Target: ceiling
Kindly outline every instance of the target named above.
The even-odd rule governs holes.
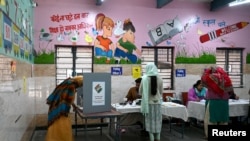
[[[213,11],[214,11],[226,6],[230,3],[236,0],[188,0],[191,2],[206,2],[210,3],[210,9],[208,10]],[[161,8],[173,1],[174,0],[156,0],[157,5],[156,8]],[[238,0],[241,1],[245,1],[243,0]],[[180,1],[182,1],[180,0],[178,0]],[[185,0],[182,0],[183,1]]]
[[[210,5],[209,9],[207,10],[214,11],[215,11],[223,7],[228,6],[228,4],[234,1],[237,1],[235,0],[179,0],[178,1],[182,2],[181,1],[185,2],[183,1],[187,2],[185,1],[194,2],[198,2],[209,3]],[[174,0],[156,0],[156,8],[160,9],[161,8],[165,6],[174,1]],[[96,5],[100,5],[98,6],[102,5],[103,1],[104,0],[96,0]],[[236,0],[239,1],[246,1],[244,0]],[[177,0],[175,0],[176,2]]]

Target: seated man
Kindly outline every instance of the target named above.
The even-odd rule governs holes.
[[[142,97],[141,96],[141,95],[138,94],[139,87],[141,82],[141,78],[137,78],[135,81],[135,86],[130,88],[126,96],[128,102],[132,102],[137,99]]]
[[[129,114],[125,114],[121,117],[120,124],[122,126],[139,125],[140,125],[141,128],[143,128],[143,117],[141,113],[127,113]],[[135,81],[135,86],[131,87],[128,92],[126,96],[127,100],[127,102],[131,103],[137,99],[140,99],[141,97],[142,96],[138,94],[139,87],[141,82],[141,78],[137,78]],[[120,131],[124,132],[127,130],[123,129]]]

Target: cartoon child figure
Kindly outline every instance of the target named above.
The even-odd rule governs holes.
[[[106,57],[106,64],[109,64],[110,62],[110,58],[114,57],[113,56],[114,49],[114,45],[112,41],[108,38],[112,36],[114,26],[114,22],[111,18],[107,17],[102,13],[98,13],[95,20],[96,22],[96,30],[99,31],[103,30],[103,34],[97,36],[95,42],[94,41],[95,52],[95,56],[99,59],[102,57]]]
[[[130,20],[131,19],[127,19],[124,21],[123,28],[123,29],[125,32],[121,38],[120,38],[116,44],[116,47],[114,55],[116,59],[116,63],[121,63],[121,59],[127,60],[126,61],[126,62],[130,61],[132,63],[136,63],[138,59],[137,54],[139,56],[141,55],[141,51],[136,47],[134,43],[135,41],[135,37],[134,32],[135,34],[135,28],[133,24]],[[135,51],[137,55],[136,55],[132,53]]]

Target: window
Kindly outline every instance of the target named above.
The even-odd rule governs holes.
[[[229,75],[232,81],[234,87],[237,88],[242,88],[243,86],[243,52],[244,48],[240,48],[236,47],[238,48],[217,48],[216,51],[216,62],[217,66],[223,67],[225,71],[228,72]]]
[[[67,45],[69,46],[63,45],[55,45],[56,55],[55,59],[56,65],[56,84],[59,84],[64,80],[69,77],[84,73],[93,72],[93,64],[92,60],[93,56],[93,47],[91,46],[73,46]]]
[[[173,65],[174,51],[174,47],[149,47],[143,46],[142,49],[142,73],[145,73],[145,67],[148,62],[154,62],[158,68],[158,72],[161,77],[162,77],[163,81],[163,86],[164,90],[168,90],[169,89],[173,90],[174,89],[173,82]]]

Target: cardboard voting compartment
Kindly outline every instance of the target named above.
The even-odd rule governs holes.
[[[83,83],[83,113],[91,113],[104,112],[111,111],[111,74],[109,73],[83,73],[83,78],[84,76]]]

